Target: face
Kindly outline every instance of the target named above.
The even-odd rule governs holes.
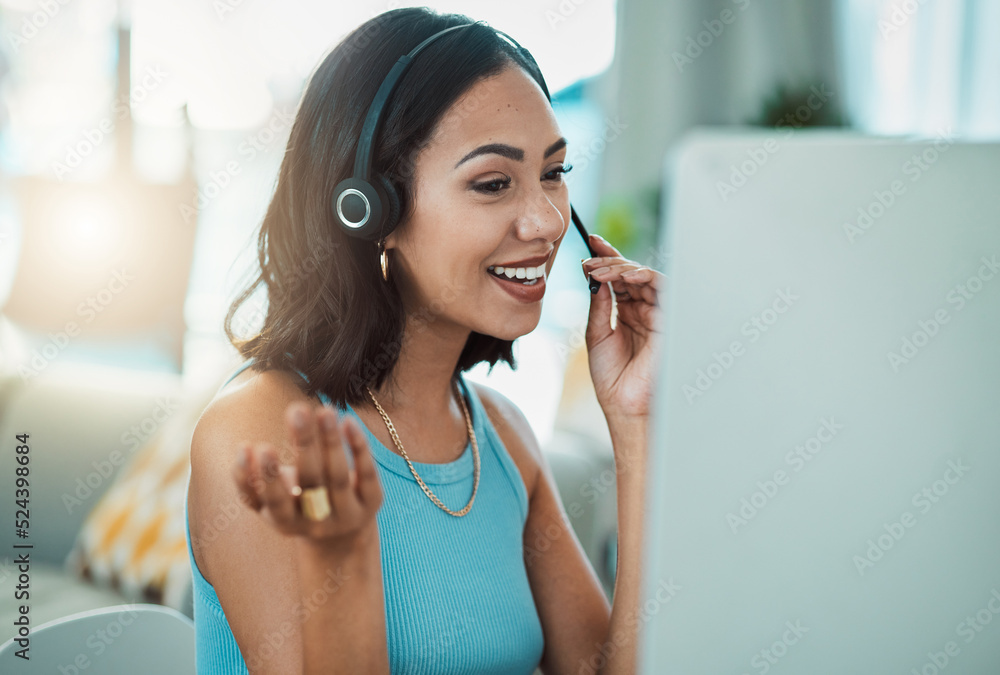
[[[510,341],[533,330],[539,321],[546,280],[570,220],[569,194],[562,173],[567,148],[550,105],[538,84],[520,67],[510,66],[499,74],[476,84],[443,115],[425,148],[418,155],[414,166],[413,213],[386,238],[390,268],[411,317],[423,315],[437,327],[456,326]],[[521,284],[540,269],[543,274],[530,285]],[[492,271],[504,265],[503,281]]]

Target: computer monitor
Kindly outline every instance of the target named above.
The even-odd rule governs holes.
[[[844,132],[695,131],[670,156],[660,256],[667,261],[661,356],[653,404],[643,587],[640,603],[640,673],[679,675],[983,675],[1000,673],[1000,144],[962,142],[949,134],[910,140],[877,139]]]

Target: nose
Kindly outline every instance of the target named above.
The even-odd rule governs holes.
[[[517,236],[521,241],[532,241],[538,239],[542,239],[547,242],[554,242],[560,240],[568,227],[569,217],[568,200],[564,199],[565,193],[556,193],[546,190],[540,185],[525,193],[515,228]],[[562,201],[567,201],[564,213],[557,204]]]

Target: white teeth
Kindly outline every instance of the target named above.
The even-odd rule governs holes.
[[[515,278],[529,280],[533,280],[537,278],[543,278],[545,274],[545,265],[544,263],[536,267],[521,267],[517,268],[498,266],[489,266],[489,271],[497,275],[504,275],[509,279]]]

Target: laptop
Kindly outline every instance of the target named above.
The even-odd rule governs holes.
[[[668,277],[652,426],[643,583],[639,616],[641,673],[688,675],[994,675],[1000,673],[1000,144],[962,142],[946,130],[925,139],[885,139],[831,131],[701,131],[685,136],[668,158],[665,215],[659,250]]]

